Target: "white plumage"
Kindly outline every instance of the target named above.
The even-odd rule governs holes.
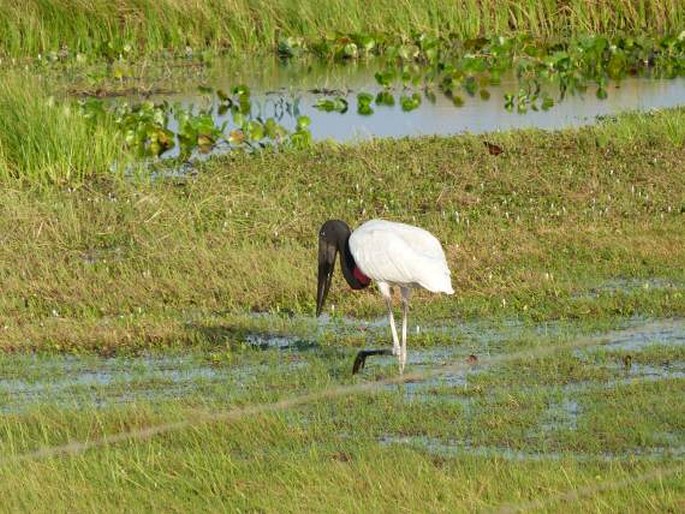
[[[379,283],[384,282],[390,286],[411,287],[419,286],[435,293],[453,294],[449,270],[441,244],[434,236],[424,229],[411,225],[383,220],[372,220],[363,224],[353,231],[349,240],[349,247],[356,264],[365,275]]]

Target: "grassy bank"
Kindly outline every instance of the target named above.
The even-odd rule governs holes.
[[[462,1],[430,0],[418,5],[409,1],[398,2],[387,0],[366,3],[355,0],[331,0],[316,4],[302,0],[209,2],[132,0],[109,2],[104,0],[51,2],[31,0],[20,5],[6,0],[0,0],[0,56],[27,57],[53,53],[56,58],[78,53],[115,58],[120,54],[137,55],[164,51],[185,52],[187,46],[197,51],[208,49],[247,52],[258,50],[272,50],[282,37],[301,36],[312,39],[335,33],[383,33],[408,35],[414,32],[453,33],[462,38],[491,34],[529,33],[537,37],[564,36],[591,33],[676,34],[685,28],[685,16],[677,0],[621,1],[591,1],[587,0],[526,2],[506,0]]]
[[[0,306],[4,318],[0,344],[5,349],[58,348],[95,348],[107,352],[125,348],[192,342],[199,336],[186,325],[192,319],[267,310],[312,314],[314,305],[316,230],[330,216],[345,219],[353,226],[374,216],[419,224],[435,233],[443,243],[454,274],[455,298],[418,296],[413,309],[417,316],[430,312],[430,318],[517,317],[534,320],[642,315],[667,316],[684,314],[685,187],[682,177],[685,110],[622,116],[591,128],[556,132],[526,131],[488,136],[506,150],[496,158],[488,153],[480,136],[369,142],[354,148],[320,145],[306,151],[236,155],[205,162],[194,176],[145,183],[103,178],[74,189],[46,188],[39,190],[9,184],[0,193],[0,275],[4,283]],[[337,312],[370,317],[384,311],[376,292],[349,292],[338,276],[330,295]]]

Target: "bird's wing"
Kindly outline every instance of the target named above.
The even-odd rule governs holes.
[[[407,285],[417,284],[431,291],[452,293],[450,274],[441,245],[437,239],[428,232],[418,227],[381,220],[373,220],[362,225],[352,233],[349,243],[354,260],[363,273],[374,280]]]
[[[415,251],[426,255],[432,257],[444,260],[445,258],[442,246],[436,237],[429,232],[422,228],[402,223],[376,219],[368,221],[356,229],[354,232],[370,230],[381,230],[391,232],[399,236]]]

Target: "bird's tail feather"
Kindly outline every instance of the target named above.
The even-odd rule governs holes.
[[[454,290],[451,283],[450,273],[448,269],[445,269],[443,273],[439,274],[433,273],[428,274],[427,280],[420,282],[420,285],[431,292],[436,293],[454,294]]]

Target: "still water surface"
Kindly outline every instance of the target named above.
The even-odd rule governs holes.
[[[213,88],[228,90],[239,84],[247,84],[252,90],[252,116],[270,117],[275,115],[288,130],[294,128],[296,115],[310,116],[312,136],[316,140],[331,139],[342,142],[358,141],[378,137],[396,137],[488,132],[520,128],[558,129],[595,123],[598,117],[612,116],[625,111],[658,109],[685,105],[685,78],[665,79],[631,78],[608,84],[608,99],[601,100],[596,97],[596,89],[592,86],[584,94],[568,95],[560,101],[559,94],[550,89],[556,104],[549,111],[508,112],[504,107],[504,94],[517,92],[518,86],[514,75],[505,76],[500,85],[489,87],[490,100],[483,100],[463,94],[464,106],[455,108],[453,101],[436,91],[435,103],[423,97],[420,107],[412,112],[403,112],[397,100],[402,93],[421,92],[421,86],[405,89],[398,83],[392,91],[397,102],[393,107],[372,105],[375,114],[365,116],[357,114],[357,94],[363,91],[374,95],[383,89],[375,82],[374,72],[382,68],[375,62],[343,65],[317,66],[304,63],[284,63],[267,59],[258,66],[253,63],[222,63],[215,65],[207,78],[207,84]],[[154,99],[164,99],[185,105],[206,106],[209,100],[196,91],[186,91]],[[345,97],[349,103],[349,110],[344,114],[320,111],[313,107],[318,99]],[[230,115],[219,116],[214,108],[216,121],[220,124],[230,119]]]

